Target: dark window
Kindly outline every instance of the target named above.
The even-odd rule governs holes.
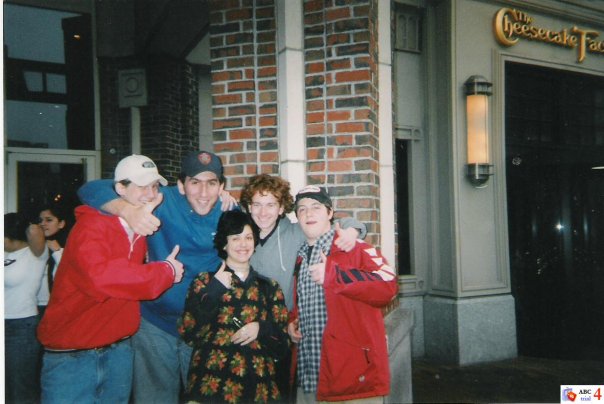
[[[397,171],[396,175],[397,185],[396,191],[397,209],[398,258],[398,271],[399,275],[411,275],[410,236],[409,198],[409,179],[408,168],[409,141],[396,139],[396,155]]]
[[[19,162],[17,167],[19,174],[17,185],[18,194],[17,207],[17,211],[24,212],[32,217],[36,217],[38,213],[37,209],[50,203],[57,203],[66,207],[67,211],[72,211],[79,203],[79,199],[77,198],[76,191],[85,181],[85,168],[83,164],[31,162]]]
[[[93,60],[90,15],[14,5],[4,3],[5,125],[8,147],[18,147],[87,150],[94,150],[95,144],[94,127],[94,99],[92,66]]]

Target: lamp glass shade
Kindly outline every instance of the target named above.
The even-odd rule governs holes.
[[[484,94],[477,94],[475,95],[467,95],[466,99],[467,103],[467,150],[468,154],[467,159],[468,164],[489,164],[488,125],[488,96]]]

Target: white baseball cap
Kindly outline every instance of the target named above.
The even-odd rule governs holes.
[[[115,169],[114,179],[115,183],[124,180],[128,180],[139,186],[146,186],[157,180],[158,180],[161,185],[166,186],[168,183],[166,179],[159,174],[157,167],[151,159],[145,156],[132,154],[134,155],[123,158],[117,165]]]

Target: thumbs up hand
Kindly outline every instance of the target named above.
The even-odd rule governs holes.
[[[162,193],[158,193],[155,199],[151,200],[147,202],[143,205],[144,210],[148,213],[152,213],[155,209],[163,200],[163,195]]]
[[[178,283],[182,280],[184,272],[184,267],[182,263],[176,259],[176,255],[178,254],[180,249],[179,245],[176,245],[168,257],[166,257],[166,261],[169,262],[174,270],[174,283]]]
[[[138,234],[145,236],[148,236],[157,231],[161,223],[159,219],[152,214],[153,210],[163,201],[163,194],[159,193],[155,199],[139,206],[128,204],[124,207],[123,214],[119,215],[124,218],[132,230]]]
[[[321,258],[319,263],[311,265],[309,268],[309,272],[312,280],[319,285],[323,285],[325,276],[325,272],[326,262],[327,259],[325,254],[321,250]]]

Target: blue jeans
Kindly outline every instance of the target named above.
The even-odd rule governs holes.
[[[158,328],[143,318],[139,330],[133,337],[134,359],[134,373],[133,394],[134,402],[144,404],[152,403],[165,404],[178,403],[182,386],[186,384],[192,349],[183,342],[181,338],[172,335]]]
[[[41,380],[42,386],[42,403],[128,403],[131,393],[133,365],[133,353],[130,339],[115,343],[105,348],[64,352],[56,352],[46,351],[44,354]]]
[[[36,337],[36,330],[39,320],[38,315],[20,319],[5,319],[5,371],[6,403],[37,403],[39,400],[39,355],[41,347]]]

